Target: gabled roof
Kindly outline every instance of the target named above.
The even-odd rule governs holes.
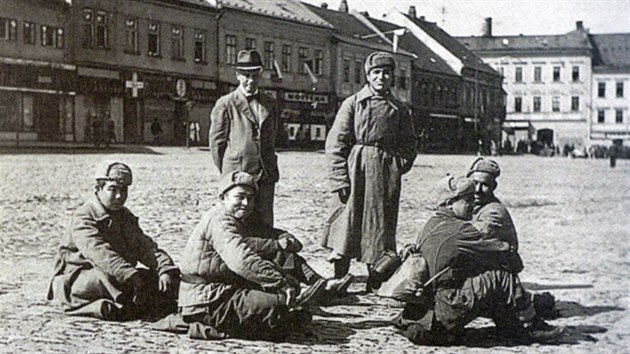
[[[219,7],[230,8],[266,16],[284,19],[327,28],[331,28],[331,25],[314,14],[302,3],[296,0],[221,0],[217,2]]]
[[[399,36],[399,48],[415,54],[417,58],[414,61],[414,66],[422,70],[451,75],[458,75],[444,60],[410,32],[406,31],[404,35]],[[370,19],[370,21],[393,41],[393,35],[392,31],[399,29],[401,27],[385,21],[374,19]]]
[[[499,74],[486,64],[469,49],[461,43],[455,38],[451,36],[433,22],[430,22],[404,14],[408,19],[439,43],[462,62],[465,67],[496,75]]]
[[[572,50],[588,50],[592,49],[589,41],[587,32],[576,30],[565,34],[559,35],[530,35],[508,36],[456,37],[467,48],[475,52],[483,53],[492,52],[506,52],[518,50],[536,52],[552,52]]]
[[[332,25],[335,30],[334,36],[340,40],[349,43],[357,45],[364,45],[382,51],[392,51],[392,45],[380,37],[371,29],[354,15],[347,12],[331,10],[315,6],[307,3],[303,3],[308,9],[328,23]],[[387,22],[379,21],[384,23],[385,32],[400,28]],[[414,54],[404,50],[399,50],[398,53],[410,56]],[[368,18],[368,19],[374,25],[376,20]],[[377,26],[382,32],[383,27]]]
[[[613,34],[593,34],[589,36],[593,45],[593,70],[597,72],[630,72],[630,33],[617,33]]]

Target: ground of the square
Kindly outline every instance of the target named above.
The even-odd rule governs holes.
[[[46,301],[46,293],[56,251],[70,215],[92,192],[94,167],[103,159],[118,159],[126,162],[133,168],[134,180],[126,206],[138,216],[142,227],[178,262],[187,239],[202,214],[215,203],[218,173],[212,164],[210,153],[202,149],[150,147],[140,149],[115,148],[108,151],[70,150],[51,152],[10,151],[0,155],[0,352],[21,352],[266,352],[470,352],[619,353],[630,352],[630,160],[618,160],[616,168],[610,168],[607,160],[548,158],[532,156],[500,156],[495,158],[502,168],[497,195],[508,206],[516,225],[525,266],[521,279],[531,290],[551,292],[557,299],[561,316],[550,323],[567,327],[566,335],[554,344],[525,346],[492,337],[491,321],[480,319],[468,326],[464,345],[446,348],[416,346],[395,331],[389,322],[400,310],[400,304],[363,293],[366,271],[364,265],[353,263],[351,271],[359,280],[350,287],[351,296],[330,306],[316,309],[313,323],[304,332],[291,335],[287,343],[230,339],[221,341],[193,341],[184,336],[153,331],[149,323],[138,321],[121,323],[64,317],[57,305]],[[319,246],[322,225],[331,211],[333,195],[327,191],[327,160],[322,152],[279,152],[281,179],[276,188],[276,224],[298,236],[305,246],[303,256],[324,275],[330,277],[332,270],[325,260],[326,251]],[[398,246],[412,242],[431,213],[426,207],[433,202],[435,182],[446,173],[463,174],[475,157],[462,155],[419,155],[411,172],[404,176],[398,228]]]

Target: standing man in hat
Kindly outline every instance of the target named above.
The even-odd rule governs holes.
[[[273,209],[275,185],[279,178],[276,150],[274,149],[277,119],[275,109],[275,104],[271,98],[259,92],[259,82],[263,67],[260,54],[254,50],[243,50],[237,54],[236,75],[239,85],[235,90],[219,99],[211,113],[211,125],[209,133],[209,144],[213,159],[216,166],[221,174],[238,170],[246,172],[256,177],[258,181],[258,192],[255,205],[256,212],[260,214],[265,222],[272,226],[274,219]]]
[[[176,299],[179,281],[179,271],[168,254],[143,232],[138,223],[138,218],[124,206],[132,180],[132,171],[126,164],[119,162],[107,162],[97,168],[95,191],[93,197],[74,212],[66,236],[58,251],[53,277],[49,287],[48,299],[61,302],[64,313],[68,315],[95,317],[108,320],[121,320],[136,319],[140,317],[165,315],[177,310]],[[137,268],[139,262],[146,267]]]
[[[396,232],[401,184],[401,176],[410,170],[416,156],[416,141],[409,110],[390,93],[396,62],[391,54],[383,52],[373,52],[366,60],[364,67],[367,79],[367,85],[342,103],[326,141],[326,153],[331,161],[331,189],[345,206],[324,235],[322,245],[332,250],[329,259],[333,264],[336,279],[342,277],[349,271],[350,259],[354,258],[368,265],[369,276],[367,287],[369,292],[374,286],[371,266],[383,251],[396,249]]]

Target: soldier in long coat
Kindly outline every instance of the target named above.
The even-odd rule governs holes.
[[[401,176],[410,170],[416,155],[414,130],[408,108],[389,93],[396,61],[389,53],[376,52],[369,55],[365,63],[367,83],[360,91],[346,99],[341,105],[326,141],[326,153],[331,161],[331,172],[332,190],[346,207],[331,223],[324,235],[322,245],[332,250],[329,260],[334,263],[335,277],[342,277],[348,272],[351,258],[367,264],[369,270],[371,265],[383,251],[397,249],[395,240],[401,185]]]
[[[221,175],[237,170],[246,172],[255,176],[258,180],[259,191],[256,197],[255,209],[257,213],[261,215],[266,223],[273,226],[273,211],[275,184],[279,178],[279,174],[275,149],[276,110],[273,99],[259,91],[258,84],[263,67],[260,55],[256,50],[244,50],[238,53],[236,76],[240,84],[235,90],[219,99],[211,113],[211,125],[209,133],[209,145],[213,160]]]

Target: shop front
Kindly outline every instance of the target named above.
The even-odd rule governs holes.
[[[280,112],[279,116],[278,133],[276,141],[276,146],[292,149],[323,149],[328,131],[332,125],[336,112],[336,100],[334,94],[281,90],[279,93],[279,104]]]
[[[74,118],[74,101],[76,77],[75,67],[71,65],[28,61],[24,60],[16,63],[0,63],[0,141],[10,142],[19,145],[19,141],[41,141],[45,142],[72,141],[74,134],[73,124]]]

